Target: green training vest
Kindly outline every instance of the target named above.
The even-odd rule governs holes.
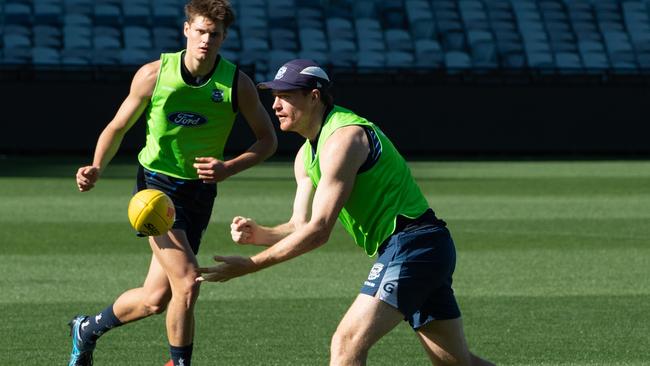
[[[224,148],[236,116],[232,103],[235,91],[233,88],[237,69],[235,65],[221,57],[218,58],[218,64],[211,78],[202,86],[193,86],[186,84],[181,75],[182,52],[167,54],[162,54],[159,75],[146,115],[147,126],[145,146],[138,155],[139,162],[147,169],[183,179],[199,179],[196,170],[192,165],[196,157],[213,157],[222,160]]]
[[[366,171],[358,174],[351,194],[339,215],[339,219],[344,227],[353,237],[356,243],[371,257],[375,254],[379,245],[395,231],[397,214],[410,218],[416,218],[428,209],[429,205],[416,183],[405,161],[391,142],[376,125],[342,107],[335,106],[324,122],[317,144],[315,155],[312,159],[312,146],[308,139],[303,146],[305,168],[315,187],[317,186],[321,176],[319,161],[319,153],[332,133],[339,128],[351,125],[367,126],[373,129],[378,137],[381,147],[381,155],[373,167]]]

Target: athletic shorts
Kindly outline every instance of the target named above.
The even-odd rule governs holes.
[[[396,232],[383,243],[378,252],[378,257],[361,289],[361,293],[375,297],[379,291],[378,298],[401,312],[414,330],[433,320],[457,319],[461,316],[452,288],[452,277],[455,267],[456,259],[455,246],[448,230],[442,220],[438,223],[422,224]]]
[[[148,188],[160,190],[169,196],[173,202],[176,210],[175,220],[172,228],[185,231],[190,247],[196,255],[199,249],[201,239],[208,225],[211,216],[213,205],[217,192],[216,184],[212,184],[204,183],[200,180],[188,180],[168,176],[164,174],[152,171],[140,166],[138,171],[136,185],[134,190],[134,194],[139,191]]]

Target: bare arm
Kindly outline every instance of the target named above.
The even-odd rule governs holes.
[[[256,137],[256,142],[251,145],[245,152],[234,158],[227,161],[221,161],[213,157],[197,157],[194,166],[197,170],[200,179],[202,179],[206,182],[217,182],[222,181],[231,176],[249,168],[257,164],[271,156],[275,151],[277,147],[277,138],[269,116],[261,103],[255,86],[250,78],[244,72],[239,72],[238,81],[238,88],[237,95],[239,103],[238,107]]]
[[[367,157],[368,151],[368,141],[361,127],[349,126],[337,130],[328,140],[320,156],[321,178],[313,199],[311,219],[305,224],[299,227],[292,233],[272,246],[250,258],[242,257],[226,257],[216,256],[215,260],[224,262],[216,267],[200,269],[203,276],[197,280],[224,281],[256,271],[290,259],[310,251],[322,245],[328,240],[339,213],[347,200],[354,186],[357,171]]]
[[[141,115],[150,101],[156,81],[158,72],[160,65],[160,61],[156,61],[142,66],[136,73],[132,81],[130,90],[128,95],[121,105],[113,119],[107,125],[99,136],[96,146],[92,165],[79,168],[77,175],[77,182],[79,190],[83,192],[92,189],[94,185],[101,173],[116,154],[125,134],[135,123]]]
[[[313,185],[305,170],[302,155],[304,147],[302,147],[297,154],[294,164],[294,171],[297,187],[293,205],[293,211],[291,219],[288,222],[272,227],[263,226],[256,223],[253,219],[237,216],[233,220],[231,227],[231,235],[234,242],[241,244],[248,244],[270,246],[276,243],[292,233],[298,228],[306,224],[309,219],[310,205],[313,193]]]

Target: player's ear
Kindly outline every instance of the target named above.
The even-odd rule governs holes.
[[[183,32],[185,37],[188,38],[188,36],[190,28],[190,24],[186,21],[185,20],[183,28]]]
[[[320,90],[316,89],[313,89],[311,93],[311,98],[312,102],[319,102],[321,98],[321,95]]]

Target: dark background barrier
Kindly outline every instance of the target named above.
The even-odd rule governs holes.
[[[337,104],[351,109],[379,125],[405,154],[427,156],[445,155],[592,154],[621,155],[650,153],[647,82],[639,77],[629,77],[622,81],[606,80],[601,78],[539,77],[484,78],[436,77],[429,75],[406,75],[402,77],[340,73],[335,75],[335,95]],[[132,71],[80,73],[18,73],[14,71],[4,73],[0,85],[3,131],[0,135],[0,152],[12,154],[33,153],[92,153],[99,133],[112,117],[128,92]],[[252,134],[241,118],[236,124],[226,152],[229,156],[246,149],[252,141]],[[127,135],[120,151],[124,153],[136,152],[144,141],[144,124],[141,120]],[[302,141],[298,135],[278,131],[279,143],[278,156],[287,156],[294,152]],[[268,92],[261,92],[262,101],[270,112],[272,99]],[[277,127],[277,121],[271,112],[273,122]]]

